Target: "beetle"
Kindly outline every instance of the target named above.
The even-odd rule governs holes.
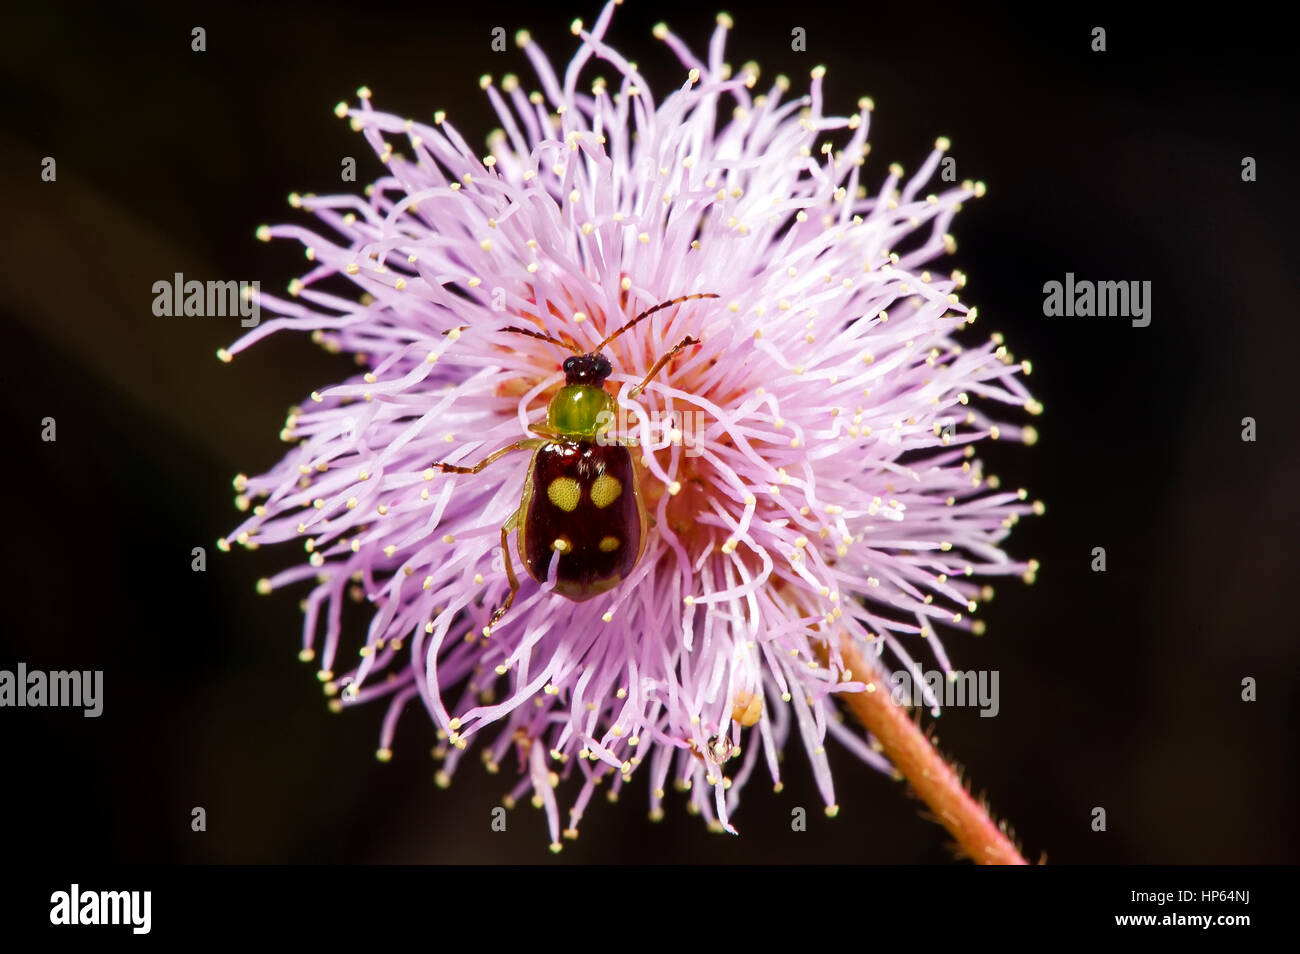
[[[483,630],[486,637],[510,608],[520,587],[507,544],[510,530],[517,530],[516,547],[527,573],[541,585],[547,581],[552,559],[557,559],[554,592],[579,603],[615,588],[638,564],[646,543],[647,518],[630,451],[624,441],[603,439],[615,415],[615,395],[604,386],[614,367],[601,351],[618,337],[655,312],[693,300],[720,297],[708,292],[677,297],[646,309],[604,339],[589,352],[536,330],[511,326],[502,330],[543,340],[573,353],[561,363],[566,382],[548,404],[545,425],[531,425],[529,430],[536,435],[498,449],[471,467],[439,462],[432,465],[444,473],[476,474],[511,452],[532,450],[532,458],[523,487],[520,505],[501,527],[501,545],[510,590]],[[688,335],[658,358],[629,395],[635,399],[670,360],[685,349],[701,342]]]

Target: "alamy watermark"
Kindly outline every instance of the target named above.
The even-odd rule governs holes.
[[[946,674],[938,671],[922,671],[919,665],[913,664],[909,670],[899,670],[889,674],[889,684],[892,696],[899,705],[915,707],[929,707],[936,716],[943,708],[966,707],[979,707],[981,718],[995,717],[1000,710],[999,689],[1000,671],[954,670]]]
[[[19,662],[15,671],[0,670],[0,707],[65,707],[82,708],[84,718],[98,718],[103,711],[103,671],[54,671],[28,670],[25,663]]]
[[[151,929],[151,891],[84,891],[74,882],[68,891],[57,891],[51,894],[50,922],[54,925],[130,925],[134,934],[148,934]]]
[[[212,281],[185,280],[183,274],[177,272],[171,281],[161,280],[153,284],[154,299],[152,309],[156,317],[241,317],[240,326],[246,328],[256,327],[260,321],[260,282]]]
[[[1129,317],[1133,327],[1147,327],[1151,321],[1151,281],[1106,281],[1076,280],[1073,272],[1067,272],[1064,283],[1055,280],[1046,282],[1043,286],[1044,299],[1043,314],[1048,317]]]
[[[682,445],[685,457],[697,457],[701,455],[700,442],[707,425],[708,415],[704,410],[650,411],[647,418],[650,434],[665,439],[669,445]],[[617,413],[603,411],[598,414],[596,441],[599,445],[625,444],[636,445],[639,440],[641,415],[630,413],[620,406]]]

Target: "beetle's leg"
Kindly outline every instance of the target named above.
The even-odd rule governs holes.
[[[698,339],[688,336],[660,357],[655,363],[642,381],[629,392],[629,398],[634,399],[642,393],[650,381],[661,371],[664,366],[686,347],[701,343]]]
[[[520,584],[513,567],[508,544],[508,537],[511,530],[515,529],[521,516],[521,511],[517,510],[502,524],[500,541],[506,571],[510,589],[503,603],[494,610],[488,624],[484,629],[484,637],[490,636],[493,628],[512,606],[515,596],[520,588]]]
[[[470,474],[476,474],[508,453],[521,450],[533,450],[545,443],[538,439],[524,439],[495,451],[473,466],[468,467],[442,462],[436,462],[431,466],[447,473]]]
[[[534,424],[529,426],[529,430],[533,433],[548,439],[555,439],[561,437],[559,433],[552,430],[544,424]]]

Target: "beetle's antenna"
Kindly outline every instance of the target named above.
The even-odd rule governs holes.
[[[721,297],[713,293],[697,293],[678,297],[658,304],[644,311],[600,342],[591,353],[599,353],[605,346],[645,318],[656,312],[690,300]]]
[[[574,354],[582,354],[583,352],[574,345],[562,341],[546,334],[536,331],[518,327],[511,326],[501,329],[502,331],[521,334],[551,343]]]

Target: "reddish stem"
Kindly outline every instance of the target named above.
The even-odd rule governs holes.
[[[840,652],[844,667],[875,686],[873,691],[841,694],[841,698],[879,743],[884,753],[957,842],[965,854],[978,864],[1000,864],[1023,865],[1027,863],[1005,831],[1005,823],[996,824],[986,807],[971,795],[956,772],[935,749],[920,727],[913,721],[907,710],[895,701],[874,667],[851,647],[841,645]]]

